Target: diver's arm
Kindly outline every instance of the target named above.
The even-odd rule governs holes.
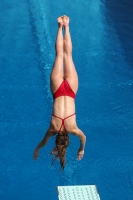
[[[40,148],[41,148],[46,145],[50,138],[54,135],[56,134],[49,128],[46,133],[43,139],[42,140],[37,146],[34,151],[34,156],[33,154],[34,160],[36,160],[39,154],[39,152]]]
[[[77,136],[80,140],[80,149],[79,147],[78,152],[77,159],[80,160],[83,158],[85,145],[86,143],[86,137],[82,131],[78,128],[75,128],[72,132],[73,135]]]

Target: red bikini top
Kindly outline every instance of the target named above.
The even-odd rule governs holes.
[[[65,124],[64,123],[66,119],[71,117],[76,114],[74,113],[64,118],[59,117],[53,114],[51,115],[53,116],[60,119],[62,122],[62,123],[58,132],[59,134],[63,125],[64,127],[65,132],[66,131]]]

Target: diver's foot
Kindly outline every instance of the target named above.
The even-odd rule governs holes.
[[[63,22],[62,17],[59,17],[57,20],[59,27],[62,27],[64,25]]]
[[[68,17],[65,15],[63,16],[62,17],[64,27],[65,27],[69,25],[69,21],[70,21],[69,17]]]

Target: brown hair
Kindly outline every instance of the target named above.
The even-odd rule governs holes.
[[[50,165],[54,165],[53,164],[56,160],[58,157],[60,160],[61,170],[64,170],[65,165],[66,161],[66,150],[69,145],[69,138],[68,134],[64,133],[65,134],[58,134],[56,137],[55,141],[55,145],[56,145],[51,152],[50,155],[54,155],[53,159],[52,160],[52,164]]]

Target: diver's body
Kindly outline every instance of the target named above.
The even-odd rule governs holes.
[[[73,62],[72,55],[72,45],[71,38],[69,30],[69,19],[67,16],[63,16],[58,18],[58,30],[55,48],[56,46],[56,55],[55,60],[51,74],[50,79],[50,85],[52,94],[54,99],[52,115],[50,126],[45,135],[42,141],[39,143],[34,152],[34,158],[35,160],[38,156],[38,150],[47,143],[50,137],[56,134],[60,135],[67,134],[71,133],[72,134],[79,137],[80,141],[80,147],[78,150],[77,160],[81,160],[84,154],[84,150],[86,139],[85,135],[84,134],[77,126],[76,122],[75,103],[75,99],[74,101],[78,88],[78,78],[76,70]],[[65,34],[63,39],[62,29],[64,26],[64,30]]]

